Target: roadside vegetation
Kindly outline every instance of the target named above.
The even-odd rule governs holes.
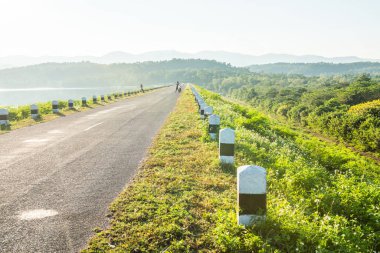
[[[367,73],[356,76],[331,76],[307,77],[299,75],[259,74],[250,75],[242,75],[216,80],[211,84],[206,85],[206,87],[230,97],[246,102],[264,112],[273,114],[286,120],[290,123],[294,123],[335,140],[346,143],[362,151],[371,152],[379,157],[380,151],[380,81],[378,76],[371,77]]]
[[[31,118],[31,112],[30,105],[26,105],[14,107],[1,107],[8,109],[9,114],[8,118],[10,123],[8,126],[2,125],[0,127],[0,134],[12,130],[52,120],[60,117],[69,115],[76,112],[85,111],[96,107],[101,106],[118,101],[121,99],[128,98],[141,95],[146,94],[139,91],[131,92],[125,96],[123,95],[116,98],[113,94],[111,101],[105,95],[105,100],[106,101],[102,102],[100,96],[97,97],[97,101],[95,104],[92,97],[88,97],[87,100],[86,105],[82,106],[82,100],[73,100],[74,105],[72,109],[68,107],[68,100],[59,100],[58,103],[59,113],[52,113],[52,101],[40,103],[35,103],[38,107],[39,111],[39,115],[36,119]],[[144,90],[146,93],[158,88],[149,88]]]
[[[361,156],[342,145],[322,141],[313,136],[295,131],[287,126],[276,122],[251,107],[230,101],[214,93],[199,88],[204,99],[221,118],[221,126],[236,129],[236,167],[223,167],[219,164],[217,142],[210,140],[206,131],[207,123],[199,119],[196,103],[189,89],[181,96],[175,109],[156,138],[147,158],[135,178],[111,205],[110,227],[104,230],[98,228],[84,252],[376,252],[380,251],[379,239],[380,231],[380,201],[379,180],[380,166],[369,158]],[[268,209],[265,221],[246,228],[237,225],[236,214],[236,168],[248,164],[255,164],[268,169]]]

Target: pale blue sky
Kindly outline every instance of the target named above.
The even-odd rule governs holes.
[[[66,56],[83,55],[99,55],[118,50],[134,53],[138,53],[155,50],[176,50],[186,52],[193,52],[205,50],[220,50],[258,55],[268,53],[315,54],[326,56],[344,56],[353,55],[369,58],[380,58],[380,1],[374,0],[225,0],[158,0],[154,1],[120,0],[0,0],[0,56],[13,55],[28,55],[32,56],[49,55],[62,55]]]

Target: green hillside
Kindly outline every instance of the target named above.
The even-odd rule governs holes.
[[[290,124],[298,124],[303,128],[349,144],[360,150],[375,152],[379,157],[380,147],[380,110],[378,105],[374,104],[372,110],[363,110],[358,113],[351,113],[350,107],[375,100],[380,99],[380,82],[377,76],[372,77],[366,74],[355,76],[308,77],[300,75],[260,74],[250,74],[218,79],[211,84],[205,84],[206,87],[235,99],[246,102],[264,112],[268,113],[285,120]]]
[[[340,64],[326,63],[320,62],[322,63],[277,63],[271,64],[253,65],[249,66],[250,71],[255,72],[262,73],[285,74],[300,74],[308,76],[332,75],[358,74],[363,73],[380,74],[380,63],[376,62],[366,62],[344,63]]]
[[[218,76],[222,77],[236,73],[241,73],[248,72],[248,70],[235,68],[227,64],[206,60],[187,60],[173,59],[175,60],[156,62],[147,62],[128,64],[111,64],[109,65],[86,62],[78,63],[50,63],[10,69],[0,70],[0,88],[23,88],[46,87],[96,87],[118,85],[135,85],[141,83],[147,84],[168,83],[173,83],[178,80],[182,82],[207,82],[211,81],[212,77]]]

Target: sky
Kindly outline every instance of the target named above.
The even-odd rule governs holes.
[[[92,55],[97,57],[116,50],[132,53],[139,53],[158,50],[174,50],[191,53],[206,50],[217,50],[256,55],[271,53],[281,53],[301,55],[312,54],[329,57],[342,56],[357,56],[367,58],[380,59],[380,1],[376,0],[187,0],[22,0],[0,0],[0,56],[18,55],[37,56],[55,55],[64,56]]]

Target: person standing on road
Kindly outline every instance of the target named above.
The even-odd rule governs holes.
[[[141,91],[144,93],[143,84],[140,84]]]
[[[180,84],[178,90],[179,94],[182,90],[182,84]]]
[[[178,81],[177,80],[176,87],[176,91],[175,92],[179,91],[179,85],[180,85]]]

